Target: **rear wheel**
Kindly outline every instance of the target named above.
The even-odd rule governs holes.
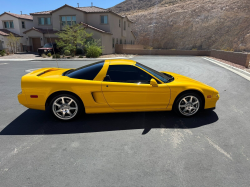
[[[56,96],[51,100],[50,105],[49,107],[52,114],[53,115],[57,118],[64,121],[68,120],[72,120],[76,118],[82,110],[82,105],[78,98],[75,97],[75,96],[68,94],[61,94]]]
[[[196,114],[200,111],[202,105],[202,101],[199,95],[195,93],[191,92],[190,93],[186,93],[179,96],[174,105],[174,111],[178,114],[186,117],[190,117],[195,115]]]

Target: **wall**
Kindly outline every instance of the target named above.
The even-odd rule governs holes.
[[[235,63],[243,66],[248,67],[249,65],[250,58],[250,54],[246,54],[233,52],[221,51],[212,50],[211,52],[211,56],[216,58],[221,59]]]
[[[101,13],[88,13],[87,16],[87,24],[89,24],[97,28],[101,29],[105,31],[110,32],[110,24],[112,24],[111,20],[112,20],[111,18],[112,14],[105,12]],[[101,15],[108,15],[108,24],[101,24]]]
[[[132,45],[126,44],[128,45],[117,45],[116,48],[116,53],[127,54],[147,55],[186,55],[203,56],[210,56],[210,51],[192,51],[178,50],[174,50],[156,49],[151,50],[147,49],[143,49],[143,46],[141,45]]]
[[[76,23],[85,22],[87,21],[85,20],[84,19],[85,15],[84,14],[82,11],[79,11],[73,8],[67,7],[63,7],[65,8],[62,8],[58,10],[53,13],[52,14],[52,18],[53,30],[61,30],[61,16],[76,16]],[[40,26],[39,28],[41,28]]]
[[[145,49],[144,50],[142,45],[116,45],[115,48],[115,52],[119,54],[128,54],[147,55],[183,55],[202,56],[209,56],[228,61],[247,67],[249,67],[250,59],[250,54],[240,53],[234,52],[218,51],[214,50],[210,51],[201,51],[181,50],[177,50],[157,49],[153,49],[151,50]]]
[[[15,28],[8,28],[8,30],[17,34],[21,35],[24,33],[20,33],[20,29],[18,28],[20,28],[19,24],[19,20],[16,18],[7,14],[5,14],[1,16],[0,19],[0,29],[5,29],[3,23],[3,21],[13,21],[14,27]]]

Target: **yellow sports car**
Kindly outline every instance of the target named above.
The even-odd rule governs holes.
[[[219,94],[217,90],[207,85],[187,77],[177,74],[163,71],[159,72],[132,60],[121,59],[117,60],[107,60],[94,63],[75,69],[51,68],[43,68],[32,72],[23,76],[21,80],[21,86],[22,92],[18,94],[18,99],[20,103],[28,108],[42,110],[48,109],[57,118],[63,120],[70,120],[75,118],[83,112],[88,114],[93,113],[133,112],[142,111],[168,111],[173,110],[183,116],[189,117],[194,115],[199,111],[203,109],[214,109],[219,98]]]

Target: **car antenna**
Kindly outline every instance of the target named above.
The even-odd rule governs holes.
[[[50,43],[52,44],[53,53],[55,54],[54,45],[52,43],[51,38],[47,27],[47,31],[50,39]],[[58,62],[56,57],[57,68],[59,68]]]

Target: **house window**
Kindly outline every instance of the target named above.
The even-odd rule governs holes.
[[[106,15],[102,16],[101,17],[101,24],[108,24],[108,16]]]
[[[118,37],[116,40],[116,44],[118,44]]]
[[[38,20],[39,25],[51,25],[51,18],[49,17],[45,18],[43,17],[39,17]]]
[[[26,22],[22,21],[22,28],[25,29],[25,23]]]
[[[122,39],[120,39],[120,44],[122,44]]]
[[[133,44],[131,39],[131,46]]]
[[[115,45],[115,38],[113,38],[112,42],[112,46],[114,49]]]
[[[121,20],[119,18],[119,27],[121,27]]]
[[[124,30],[126,30],[126,21],[124,21]]]
[[[14,24],[13,21],[4,21],[4,28],[14,28]]]
[[[124,44],[126,44],[126,38],[124,41]]]
[[[61,18],[62,26],[67,25],[71,26],[72,25],[76,24],[76,16],[62,16]]]

